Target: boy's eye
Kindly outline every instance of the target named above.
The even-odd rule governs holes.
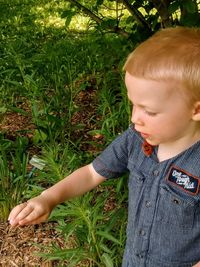
[[[157,113],[145,110],[145,113],[150,116],[155,116]]]

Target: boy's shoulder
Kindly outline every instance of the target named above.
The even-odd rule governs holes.
[[[134,124],[130,124],[129,127],[114,140],[114,144],[116,141],[116,143],[120,142],[123,146],[124,144],[127,149],[131,149],[132,147],[136,148],[138,146],[140,149],[144,142],[143,138],[141,136],[135,129]]]
[[[200,148],[200,140],[193,145],[181,153],[177,157],[177,161],[180,165],[184,167],[184,169],[192,171],[193,173],[197,173],[195,174],[200,177],[200,166],[199,162]]]

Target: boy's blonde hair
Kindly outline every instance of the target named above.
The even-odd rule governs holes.
[[[187,91],[191,101],[195,101],[200,100],[200,29],[196,28],[177,27],[175,28],[169,28],[160,30],[151,37],[138,46],[128,57],[123,69],[132,75],[140,78],[157,80],[158,81],[168,81],[172,80],[179,82]]]

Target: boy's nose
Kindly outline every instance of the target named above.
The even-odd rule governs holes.
[[[134,123],[136,125],[143,125],[143,121],[141,116],[141,112],[137,107],[133,107],[132,111],[132,115],[131,119],[132,123]]]

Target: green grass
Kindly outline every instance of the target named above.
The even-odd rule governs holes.
[[[22,198],[25,198],[28,187],[29,182],[29,177],[27,169],[28,159],[29,159],[28,154],[24,151],[26,144],[22,138],[17,138],[15,144],[7,140],[1,140],[0,151],[0,220],[5,222],[7,218],[11,209],[22,201]]]
[[[98,153],[120,133],[127,128],[129,123],[130,109],[123,80],[122,65],[130,49],[126,41],[120,37],[113,35],[101,35],[91,32],[86,34],[70,32],[63,27],[59,15],[64,2],[45,1],[41,11],[41,1],[23,2],[18,1],[7,6],[2,14],[0,25],[1,30],[0,41],[0,97],[1,101],[0,118],[2,124],[8,112],[15,112],[31,117],[34,128],[31,136],[27,135],[26,131],[13,133],[12,141],[6,131],[0,134],[1,147],[0,160],[0,213],[1,219],[6,220],[10,209],[18,203],[36,195],[59,180],[63,177],[82,165],[89,163]],[[116,181],[110,181],[101,186],[101,191],[95,190],[82,197],[60,205],[54,212],[51,219],[58,221],[59,228],[67,243],[70,238],[74,237],[75,243],[72,250],[66,248],[62,251],[56,247],[52,248],[52,253],[43,256],[49,259],[59,259],[61,264],[69,260],[72,267],[79,261],[88,260],[90,266],[112,267],[121,265],[125,237],[126,213],[126,200],[127,196],[126,179],[120,179]],[[76,112],[81,110],[81,103],[77,103],[77,97],[81,91],[90,95],[91,90],[96,92],[96,100],[94,105],[95,115],[90,118],[93,128],[88,130],[88,135],[101,134],[104,138],[101,144],[97,140],[87,141],[97,150],[83,149],[82,138],[76,138],[75,133],[79,132],[84,135],[86,127],[83,123],[72,124],[71,120]],[[27,164],[33,147],[36,152],[37,156],[46,162],[43,170],[27,171]],[[105,206],[112,194],[116,196],[112,210],[106,210]],[[19,105],[25,101],[30,110],[25,110]]]

